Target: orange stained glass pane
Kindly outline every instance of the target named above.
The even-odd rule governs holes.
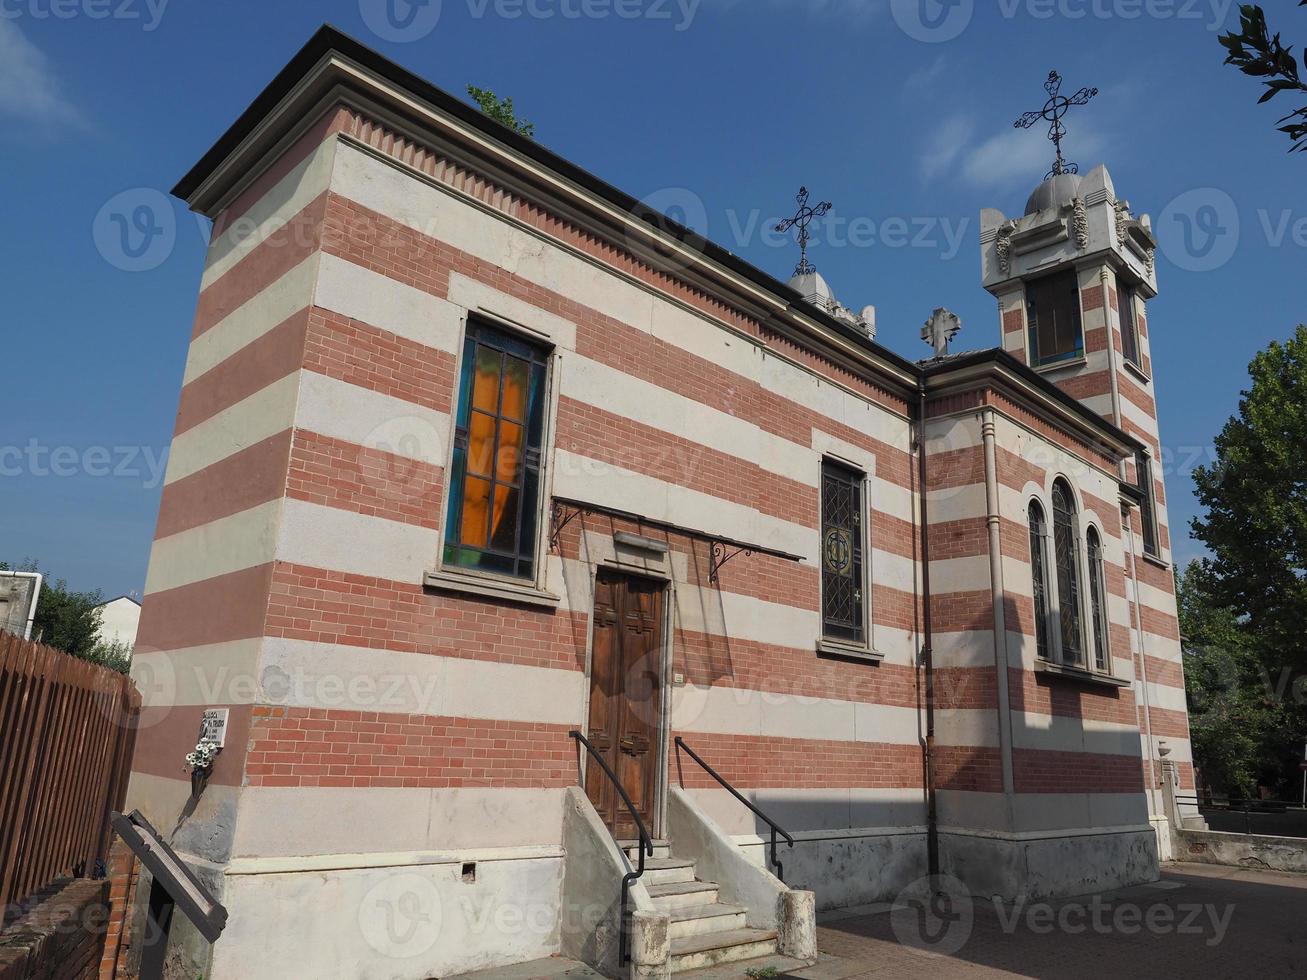
[[[462,519],[460,538],[463,544],[478,547],[485,547],[488,543],[488,526],[490,491],[490,481],[469,476],[465,481]]]
[[[511,422],[500,421],[500,445],[495,474],[496,480],[505,483],[516,483],[522,457],[524,430],[523,426]]]
[[[478,345],[476,357],[476,366],[473,396],[473,407],[492,414],[498,414],[499,402],[500,374],[502,355],[495,350]]]
[[[508,355],[505,359],[502,416],[522,421],[525,417],[528,386],[529,367],[526,361]]]
[[[491,476],[495,448],[494,443],[496,426],[494,417],[478,412],[472,412],[469,424],[468,472],[483,476]]]

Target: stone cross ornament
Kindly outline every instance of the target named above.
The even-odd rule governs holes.
[[[949,354],[949,344],[961,329],[961,321],[958,316],[944,308],[937,308],[923,327],[921,335],[922,339],[933,347],[937,359]]]

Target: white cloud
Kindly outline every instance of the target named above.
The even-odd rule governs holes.
[[[920,93],[920,90],[930,86],[944,75],[948,66],[948,59],[942,52],[931,61],[923,65],[907,76],[904,85],[904,94],[909,98]]]
[[[975,188],[988,189],[1020,184],[1034,186],[1052,166],[1054,149],[1046,134],[1046,126],[1039,125],[1029,130],[1018,130],[1009,126],[986,139],[976,142],[979,125],[974,117],[956,115],[945,119],[930,132],[920,157],[920,172],[924,182],[929,183],[948,173],[954,174],[964,183]],[[1083,173],[1104,159],[1110,141],[1088,125],[1081,123],[1064,144],[1064,153],[1070,159],[1078,162]]]
[[[29,121],[50,132],[67,127],[81,127],[86,124],[82,113],[61,93],[59,81],[46,55],[26,38],[13,20],[0,19],[0,116]]]

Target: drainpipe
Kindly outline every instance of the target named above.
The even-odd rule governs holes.
[[[1133,586],[1134,619],[1139,653],[1139,666],[1144,714],[1150,782],[1149,794],[1150,815],[1163,812],[1156,787],[1158,763],[1152,729],[1145,635],[1142,625],[1141,601],[1133,527],[1128,523],[1124,523],[1125,542],[1129,549],[1130,575]]]
[[[1012,744],[1012,724],[1009,690],[1009,668],[1004,587],[1001,546],[1001,521],[999,491],[997,475],[995,411],[991,408],[985,408],[982,414],[982,431],[984,447],[988,537],[992,599],[999,728],[998,732],[1004,793],[1010,805],[1014,791]]]
[[[925,672],[926,721],[925,756],[925,776],[927,796],[927,822],[928,874],[935,880],[940,873],[936,789],[934,775],[935,713],[932,610],[931,605],[929,513],[927,495],[927,460],[926,437],[927,399],[924,374],[918,377],[918,473],[922,552],[923,636],[923,643],[920,656]]]

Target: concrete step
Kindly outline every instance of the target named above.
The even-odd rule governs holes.
[[[675,909],[697,906],[705,906],[717,904],[719,892],[718,885],[712,882],[690,881],[659,884],[648,886],[648,891],[656,907],[663,911],[670,912]]]
[[[640,880],[647,885],[652,885],[693,881],[695,877],[695,861],[672,858],[646,858],[644,873]],[[638,859],[633,859],[633,868],[638,867]]]
[[[620,849],[626,854],[628,858],[634,861],[638,856],[637,852],[638,842],[633,840],[620,840],[616,842]],[[670,844],[665,841],[653,841],[654,858],[667,858],[671,856]],[[645,860],[648,861],[648,855]]]
[[[705,906],[687,906],[671,910],[670,917],[669,937],[673,939],[741,929],[746,927],[746,909],[742,907],[719,903]]]
[[[745,928],[685,937],[672,940],[668,967],[672,973],[676,973],[773,955],[776,951],[777,931],[765,930]]]

